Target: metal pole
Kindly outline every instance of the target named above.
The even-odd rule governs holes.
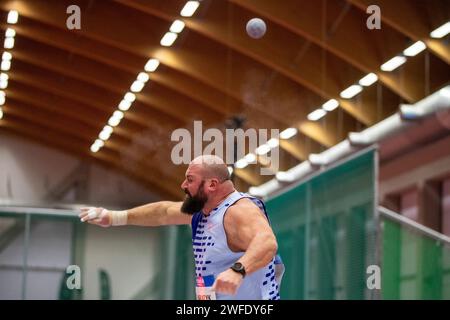
[[[166,300],[170,300],[175,298],[174,295],[175,289],[174,291],[176,272],[176,266],[177,256],[176,258],[177,250],[177,244],[178,226],[170,226],[168,232],[169,237],[168,242],[168,251],[167,253],[168,257],[167,270],[168,276],[167,280]]]
[[[305,240],[305,244],[304,267],[304,298],[306,301],[309,297],[309,267],[310,263],[309,259],[310,259],[309,255],[310,251],[310,238],[311,204],[311,188],[310,184],[307,184],[306,189],[306,207]]]
[[[31,217],[29,213],[27,213],[25,219],[25,228],[24,243],[23,258],[23,262],[22,283],[22,300],[26,300],[26,294],[27,274],[27,266],[28,248],[29,244],[30,222]]]
[[[442,242],[447,245],[450,245],[450,238],[438,232],[412,220],[406,217],[386,208],[380,206],[378,209],[381,215],[385,217],[395,221],[410,228],[411,229],[423,234],[438,241]]]
[[[379,150],[375,148],[373,161],[374,161],[373,169],[374,171],[374,198],[373,202],[374,230],[373,230],[375,238],[375,262],[377,266],[381,269],[382,259],[382,231],[381,220],[380,215],[377,209],[379,200]],[[381,289],[383,285],[381,281],[381,288],[373,290],[374,292],[372,298],[376,300],[381,300]]]

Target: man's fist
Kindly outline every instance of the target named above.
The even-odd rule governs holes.
[[[81,208],[81,212],[80,212],[79,216],[82,222],[83,222],[87,221],[88,223],[98,225],[104,227],[108,227],[112,225],[112,217],[111,212],[103,208],[89,207],[85,208]]]
[[[237,291],[243,280],[243,276],[240,274],[230,269],[228,269],[218,275],[212,287],[215,292],[230,295],[236,295]]]

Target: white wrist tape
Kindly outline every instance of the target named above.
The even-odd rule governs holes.
[[[128,224],[127,223],[128,213],[125,209],[124,211],[111,211],[112,221],[112,226],[120,226]]]

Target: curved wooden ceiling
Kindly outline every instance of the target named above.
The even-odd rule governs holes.
[[[414,103],[449,82],[450,50],[447,40],[430,38],[430,32],[448,21],[449,2],[444,0],[283,0],[204,0],[191,18],[181,18],[187,25],[172,47],[161,47],[160,40],[175,19],[180,19],[180,11],[187,1],[175,0],[3,0],[0,4],[0,26],[3,34],[9,26],[16,31],[15,47],[10,50],[13,56],[6,96],[0,128],[83,158],[94,160],[124,172],[143,182],[161,195],[175,199],[182,196],[180,186],[186,166],[176,166],[169,160],[173,144],[169,137],[176,127],[192,130],[193,120],[202,120],[204,128],[224,130],[227,119],[242,114],[246,119],[245,128],[266,129],[295,127],[300,131],[294,138],[280,142],[280,170],[285,170],[306,159],[310,153],[320,152],[344,139],[350,131],[359,131],[396,112],[400,103]],[[93,154],[89,148],[149,58],[159,59],[160,64],[119,125],[100,151]],[[427,50],[412,58],[394,72],[382,72],[379,66],[418,40],[426,42]],[[261,163],[235,170],[237,187],[241,190],[264,182],[273,177],[259,175]],[[378,81],[353,99],[342,99],[340,92],[371,72],[378,74]],[[246,21],[255,16],[263,18],[269,30],[259,41],[249,38],[245,31]],[[330,99],[337,99],[341,106],[315,122],[307,120],[307,115]],[[68,30],[66,26],[66,8],[74,3],[81,8],[81,30]],[[366,7],[374,4],[382,9],[382,30],[368,30]],[[7,24],[8,10],[18,10],[19,22],[12,26]]]

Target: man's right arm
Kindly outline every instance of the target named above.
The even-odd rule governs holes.
[[[120,211],[114,211],[101,208],[95,208],[91,207],[87,208],[82,208],[79,216],[82,222],[86,222],[104,227],[108,227],[112,225],[126,225],[149,226],[191,224],[192,215],[181,213],[181,208],[182,202],[160,201],[133,208],[128,210]]]
[[[191,223],[192,216],[181,212],[181,208],[182,202],[162,201],[148,204],[128,210],[128,225],[149,226],[176,225],[187,224]]]

